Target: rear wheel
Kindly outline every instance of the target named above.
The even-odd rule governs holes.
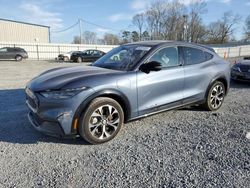
[[[23,59],[21,55],[17,55],[15,58],[16,61],[22,61],[22,59]]]
[[[224,100],[225,94],[225,87],[223,83],[219,81],[217,81],[213,83],[213,84],[210,88],[207,96],[206,101],[203,105],[207,110],[212,111],[218,110],[221,106]]]
[[[80,57],[78,57],[77,60],[78,63],[81,63],[82,62],[82,58]]]
[[[80,121],[79,128],[79,132],[82,137],[87,141],[92,144],[98,144],[106,142],[114,138],[118,133],[122,127],[124,120],[124,114],[122,108],[119,103],[114,100],[110,98],[102,97],[93,100],[83,115]]]

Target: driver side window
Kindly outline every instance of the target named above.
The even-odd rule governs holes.
[[[161,49],[154,54],[150,59],[149,62],[154,61],[161,63],[162,68],[169,67],[179,66],[178,65],[178,51],[177,47],[169,47]]]

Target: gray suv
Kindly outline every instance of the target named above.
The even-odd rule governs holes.
[[[17,61],[22,61],[22,59],[26,59],[28,58],[28,54],[27,53],[23,48],[15,47],[2,47],[4,48],[0,48],[0,59],[8,60],[13,59],[15,59]]]
[[[220,108],[229,89],[230,69],[230,64],[219,57],[213,50],[208,47],[196,44],[179,42],[159,41],[149,41],[122,45],[112,50],[90,66],[79,66],[67,68],[58,68],[47,71],[36,77],[27,84],[26,91],[27,97],[26,101],[30,111],[28,116],[31,123],[37,130],[49,135],[64,137],[81,135],[88,143],[96,144],[105,142],[114,138],[122,127],[123,123],[163,111],[196,104],[201,104],[205,108],[212,111]]]

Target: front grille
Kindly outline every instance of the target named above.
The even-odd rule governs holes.
[[[35,109],[37,108],[37,104],[36,104],[35,100],[28,96],[27,97],[27,101],[32,108]]]
[[[34,112],[36,112],[38,108],[38,101],[34,93],[28,88],[25,89],[26,95],[26,102],[30,109]]]

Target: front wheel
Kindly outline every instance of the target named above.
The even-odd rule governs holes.
[[[225,87],[223,83],[219,81],[216,81],[210,88],[207,96],[206,101],[203,105],[207,110],[212,111],[218,110],[221,106],[224,100],[225,94]]]
[[[124,115],[123,110],[119,103],[114,100],[110,98],[104,97],[99,97],[101,98],[97,98],[92,101],[80,120],[79,128],[79,132],[82,137],[88,142],[92,144],[98,144],[106,142],[114,138],[118,133],[122,127],[124,120]]]
[[[81,63],[82,62],[82,58],[80,57],[78,57],[77,60],[78,63]]]
[[[22,59],[23,59],[21,55],[17,55],[15,58],[16,61],[22,61]]]

